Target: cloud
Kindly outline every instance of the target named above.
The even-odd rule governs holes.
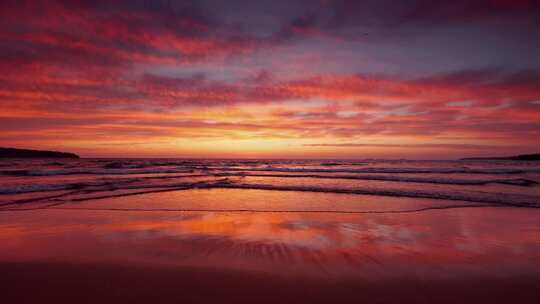
[[[157,114],[189,110],[201,114],[201,120],[219,121],[212,117],[204,116],[204,112],[237,107],[259,107],[259,112],[271,121],[277,119],[302,120],[302,134],[289,125],[290,131],[299,135],[316,136],[323,134],[345,137],[358,136],[363,134],[430,135],[450,132],[501,133],[517,132],[524,134],[533,134],[537,127],[534,123],[540,116],[539,107],[530,102],[540,98],[539,86],[515,85],[508,81],[518,74],[531,74],[518,72],[509,74],[499,72],[494,76],[488,76],[486,71],[481,73],[462,71],[450,75],[444,74],[418,80],[404,80],[364,75],[321,75],[291,81],[267,80],[254,82],[248,79],[233,81],[212,80],[202,73],[183,77],[171,77],[146,73],[137,77],[113,74],[100,78],[99,71],[69,74],[65,77],[49,77],[45,74],[37,73],[36,78],[31,80],[24,77],[5,78],[0,88],[0,101],[14,111],[39,111],[43,113],[62,113],[83,114],[91,111],[98,117],[114,114],[120,117],[128,113]],[[241,124],[214,124],[213,127],[223,126],[236,130]],[[502,109],[501,101],[514,100]],[[153,120],[150,124],[163,125],[167,122]],[[309,100],[316,101],[311,108],[306,106]],[[230,120],[243,120],[242,116],[237,115]],[[504,121],[495,122],[503,115],[504,110]],[[478,76],[457,77],[453,75],[472,75]],[[485,79],[491,80],[486,85]]]
[[[148,2],[117,1],[89,3],[81,1],[71,2],[36,1],[32,2],[21,1],[21,3],[9,5],[2,15],[2,62],[22,64],[45,63],[63,65],[67,67],[92,65],[109,66],[131,65],[136,62],[173,63],[201,60],[209,56],[226,56],[248,52],[265,42],[226,24],[209,15],[201,8],[187,2],[156,1]]]
[[[457,144],[451,143],[447,144],[443,143],[431,143],[409,144],[372,144],[350,143],[335,143],[333,144],[306,144],[303,146],[312,147],[324,147],[347,148],[388,148],[411,149],[431,149],[435,148],[446,149],[474,150],[485,150],[494,151],[504,149],[511,149],[512,146],[485,145],[477,144]]]
[[[540,16],[540,6],[537,1],[532,0],[518,1],[500,1],[486,0],[474,1],[460,0],[456,1],[434,0],[416,0],[398,3],[388,0],[369,0],[365,1],[345,0],[319,1],[306,7],[304,13],[289,21],[276,35],[279,39],[288,40],[312,36],[320,36],[360,40],[366,42],[380,42],[389,39],[397,39],[404,35],[411,37],[419,35],[434,27],[442,28],[450,26],[481,26],[487,24],[498,26],[507,23],[523,25],[534,25]],[[526,31],[540,33],[539,29],[532,26],[521,28]]]
[[[208,0],[204,1],[2,1],[0,9],[0,115],[0,142],[6,144],[26,140],[40,143],[77,142],[83,138],[102,144],[109,142],[174,142],[181,139],[214,140],[253,140],[313,142],[359,142],[370,140],[390,143],[377,148],[443,149],[445,144],[432,144],[435,138],[454,138],[448,148],[479,149],[502,146],[505,142],[533,146],[540,129],[540,67],[537,62],[540,45],[531,39],[537,31],[538,3],[531,1],[410,1],[397,3],[386,1],[273,1],[268,3]],[[391,143],[410,141],[430,143],[406,146]],[[478,140],[479,144],[458,146],[470,139]],[[458,49],[452,42],[463,40]]]

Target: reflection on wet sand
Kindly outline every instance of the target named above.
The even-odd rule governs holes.
[[[448,277],[472,274],[501,275],[516,275],[524,272],[539,273],[540,233],[537,223],[540,215],[531,216],[527,210],[515,209],[482,208],[461,210],[432,211],[411,215],[374,215],[275,213],[237,213],[191,212],[167,213],[82,211],[64,210],[30,211],[2,221],[0,240],[3,248],[0,259],[4,261],[48,261],[136,263],[237,269],[293,275],[350,275],[373,279],[384,277],[418,275],[430,277]],[[513,221],[512,230],[498,228],[500,220]]]
[[[330,294],[337,292],[334,285],[340,282],[371,282],[375,284],[394,281],[434,283],[449,280],[455,283],[470,281],[479,284],[478,278],[504,280],[518,284],[535,284],[527,278],[540,278],[540,211],[535,209],[490,207],[478,208],[461,208],[404,213],[390,213],[288,212],[282,197],[270,200],[281,212],[185,211],[137,211],[137,202],[134,198],[88,202],[63,206],[64,209],[53,209],[0,212],[0,264],[7,271],[11,286],[17,281],[18,267],[45,268],[52,273],[68,273],[85,276],[89,268],[82,268],[75,274],[61,265],[92,265],[91,270],[104,267],[151,268],[155,277],[177,270],[186,276],[213,271],[228,275],[239,272],[245,277],[231,286],[247,286],[245,282],[261,276],[270,276],[282,284],[293,278],[305,280],[324,280],[320,288],[328,288]],[[310,207],[331,199],[331,194],[317,194],[309,200]],[[210,193],[196,191],[184,196],[182,207],[190,208],[189,200]],[[229,197],[233,208],[245,199],[244,192]],[[156,197],[142,195],[136,198],[152,206]],[[403,208],[432,203],[412,201],[396,208]],[[155,207],[174,207],[165,199],[155,203]],[[101,203],[112,208],[108,210],[100,210]],[[133,209],[129,211],[122,210],[131,202]],[[386,207],[381,203],[381,210],[387,210],[392,202],[388,202]],[[103,270],[103,276],[110,277],[109,270]],[[521,285],[511,292],[521,293]],[[289,202],[289,208],[301,206],[301,202],[294,206]],[[484,286],[481,292],[488,292],[489,288]],[[368,202],[363,208],[372,208]],[[266,278],[260,284],[269,284]]]

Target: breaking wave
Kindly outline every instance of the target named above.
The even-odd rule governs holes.
[[[487,162],[473,162],[379,161],[309,161],[275,160],[122,160],[84,160],[56,162],[20,161],[0,163],[0,201],[3,205],[44,199],[51,196],[50,192],[67,191],[61,198],[69,201],[71,192],[77,192],[77,201],[127,193],[147,193],[155,190],[170,191],[200,188],[225,188],[338,193],[466,201],[524,207],[536,207],[540,202],[540,164],[507,161]]]

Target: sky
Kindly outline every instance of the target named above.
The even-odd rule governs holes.
[[[474,1],[404,0],[400,1],[308,0],[242,1],[238,0],[164,1],[43,1],[3,0],[0,5],[0,146],[69,151],[86,157],[295,158],[386,158],[445,159],[540,152],[540,0],[480,0]]]

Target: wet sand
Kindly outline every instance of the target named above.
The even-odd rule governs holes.
[[[206,269],[141,267],[140,265],[74,264],[50,263],[0,264],[3,303],[217,303],[345,303],[363,301],[370,303],[538,303],[540,280],[540,276],[522,276],[507,278],[475,277],[450,280],[423,280],[407,278],[377,281],[345,279],[330,280],[309,278],[294,278],[257,273],[228,270],[210,270]]]
[[[33,210],[5,210],[0,212],[0,281],[3,303],[198,303],[221,302],[246,303],[336,303],[358,301],[376,303],[539,303],[540,284],[540,209],[516,208],[450,201],[337,194],[225,189],[168,192],[69,203]]]

